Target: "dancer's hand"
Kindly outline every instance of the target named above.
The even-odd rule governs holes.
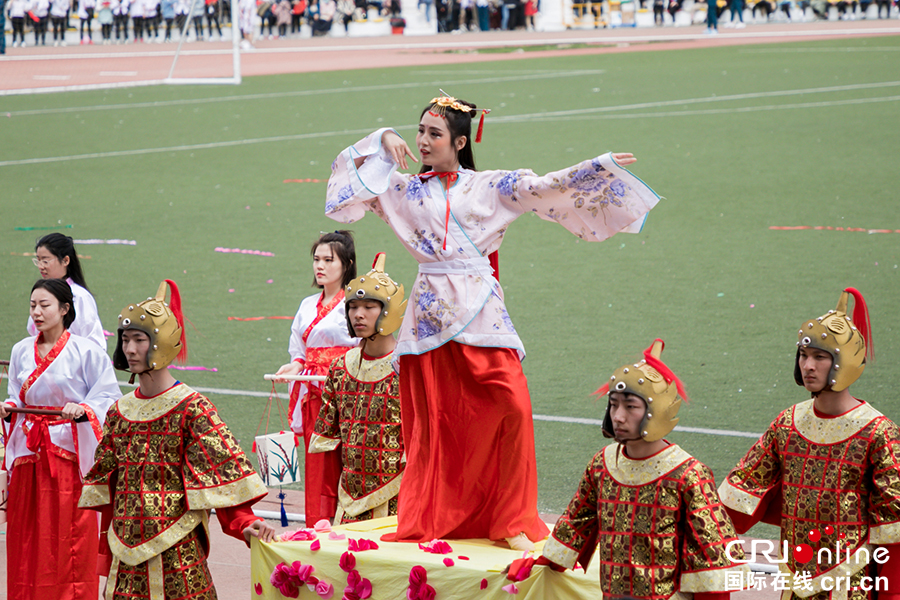
[[[414,162],[418,163],[418,161],[411,151],[407,143],[398,135],[392,131],[386,131],[382,137],[382,144],[385,150],[392,159],[404,170],[408,169],[408,163],[405,157],[409,156]]]
[[[248,545],[249,545],[251,537],[255,537],[264,542],[272,542],[275,538],[275,529],[264,520],[257,520],[244,529],[242,533]]]
[[[623,166],[627,166],[637,161],[633,154],[629,153],[613,153],[612,156],[618,165]]]

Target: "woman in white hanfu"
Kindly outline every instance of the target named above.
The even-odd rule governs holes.
[[[476,172],[470,137],[474,105],[448,97],[435,98],[422,112],[416,143],[424,165],[419,175],[397,173],[397,167],[407,168],[406,156],[415,159],[408,146],[393,129],[380,129],[344,151],[335,159],[327,190],[326,215],[341,222],[354,222],[371,210],[386,222],[420,265],[394,355],[399,358],[403,431],[408,461],[400,492],[397,539],[401,541],[473,538],[506,539],[514,549],[529,549],[549,532],[537,514],[537,478],[530,397],[520,363],[525,351],[504,306],[503,295],[487,257],[498,249],[510,222],[529,212],[558,223],[584,240],[601,241],[619,232],[637,232],[659,196],[621,166],[635,162],[632,154],[607,154],[541,177],[528,170]]]
[[[74,299],[74,307],[78,316],[68,329],[70,333],[93,341],[105,351],[107,347],[102,325],[100,321],[96,301],[88,289],[80,262],[74,246],[74,238],[55,232],[42,237],[36,244],[33,262],[39,269],[42,279],[65,279],[70,286]],[[34,336],[39,334],[30,315],[26,327],[28,334]]]
[[[99,533],[96,514],[78,508],[83,476],[90,470],[108,409],[121,395],[109,357],[98,345],[68,331],[76,317],[75,304],[69,284],[63,279],[44,279],[36,282],[32,290],[30,314],[38,332],[37,336],[24,339],[13,347],[9,367],[8,400],[0,405],[0,418],[8,419],[5,464],[9,474],[9,503],[6,541],[8,598],[19,600],[42,600],[46,598],[65,598],[69,600],[96,600],[98,593],[97,561]],[[61,410],[62,416],[10,413],[8,407]],[[87,417],[77,424],[73,419]]]
[[[292,323],[289,347],[291,362],[280,367],[275,375],[327,375],[331,362],[358,344],[358,340],[350,336],[345,312],[344,287],[356,277],[355,243],[350,231],[337,231],[321,235],[312,246],[314,285],[323,291],[304,298]],[[305,457],[304,471],[305,515],[307,524],[311,526],[321,519],[333,519],[337,508],[338,486],[342,468],[340,451],[336,450],[320,453],[309,453],[309,445],[322,404],[322,384],[318,382],[293,382],[291,389],[289,411],[292,431],[304,439]]]

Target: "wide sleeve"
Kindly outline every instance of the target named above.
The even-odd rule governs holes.
[[[322,392],[322,405],[315,424],[314,434],[309,441],[308,450],[311,453],[327,452],[336,449],[341,442],[339,397],[336,392],[335,382],[341,377],[336,373],[336,364],[344,358],[338,357],[331,366]]]
[[[94,464],[84,477],[81,496],[78,504],[80,508],[91,508],[99,510],[112,503],[112,493],[116,487],[116,477],[119,466],[118,459],[114,449],[114,432],[115,424],[118,420],[117,412],[113,411],[105,424],[102,437],[94,455]]]
[[[571,167],[539,176],[528,170],[508,171],[497,171],[496,179],[492,183],[499,195],[501,203],[508,209],[535,213],[542,219],[556,222],[578,237],[590,241],[602,241],[620,232],[636,233],[640,231],[647,214],[661,198],[641,180],[616,163],[611,154],[607,153],[599,157],[583,161]]]
[[[76,318],[69,330],[73,334],[78,335],[95,343],[105,352],[107,351],[107,342],[103,332],[95,299],[88,290],[74,283],[69,283],[73,292]]]
[[[367,210],[382,213],[377,205],[377,197],[388,190],[391,184],[391,179],[397,169],[397,165],[384,149],[381,142],[383,134],[388,131],[396,131],[389,128],[383,128],[374,132],[362,140],[342,151],[332,164],[332,172],[327,186],[325,214],[332,219],[345,223],[354,222],[362,218]],[[355,165],[355,160],[361,157],[365,159],[359,167]]]
[[[302,339],[303,331],[302,319],[303,307],[302,302],[293,320],[291,328],[291,333],[289,341],[289,355],[292,362],[298,362],[305,363],[306,357],[306,345]]]
[[[746,565],[736,563],[744,558],[742,547],[736,536],[733,524],[718,496],[713,475],[709,468],[699,462],[687,471],[682,481],[682,501],[685,517],[684,535],[681,556],[682,563],[680,589],[685,592],[699,593],[704,592],[725,592],[745,589],[749,569]]]
[[[871,543],[879,545],[900,544],[900,433],[896,424],[885,418],[876,430],[871,448],[869,460],[871,476],[869,510],[870,527],[869,538]]]
[[[183,469],[186,497],[191,510],[201,510],[239,505],[265,496],[267,491],[263,483],[225,423],[221,419],[212,403],[198,394],[187,407],[187,418],[185,424],[185,459]]]
[[[577,562],[586,569],[596,549],[599,529],[599,521],[597,510],[598,490],[594,473],[598,462],[602,463],[602,450],[593,459],[586,469],[576,491],[565,512],[558,520],[550,536],[544,545],[542,555],[552,562],[569,569],[573,568]]]
[[[23,404],[19,398],[19,393],[24,382],[21,377],[22,367],[23,352],[26,346],[20,342],[13,347],[10,357],[10,364],[7,375],[8,381],[6,402],[14,406],[22,408]]]
[[[779,442],[777,434],[778,423],[786,419],[786,413],[782,413],[745,455],[721,484],[718,493],[731,518],[738,533],[744,533],[757,523],[763,521],[780,526],[781,502],[781,468],[782,462],[779,456]]]

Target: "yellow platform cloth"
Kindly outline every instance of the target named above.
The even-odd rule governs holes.
[[[330,540],[327,533],[317,535],[322,548],[317,551],[310,551],[311,541],[261,543],[252,538],[252,597],[264,600],[280,600],[285,597],[269,582],[275,566],[283,562],[289,565],[296,561],[316,567],[313,575],[334,585],[334,599],[339,600],[346,585],[348,575],[338,566],[341,555],[348,551],[349,538],[376,541],[380,549],[353,553],[359,575],[372,581],[372,600],[406,600],[410,570],[418,564],[427,570],[427,583],[434,588],[438,599],[473,598],[480,600],[528,600],[552,598],[558,600],[601,599],[597,560],[585,573],[581,571],[552,572],[548,567],[535,567],[529,579],[517,583],[519,594],[512,595],[501,589],[510,583],[500,571],[523,554],[482,539],[448,541],[453,551],[445,555],[427,553],[413,543],[390,543],[379,540],[382,535],[396,530],[396,516],[333,527],[335,533],[346,535],[345,540]],[[298,598],[312,600],[320,597],[303,585]],[[446,557],[452,559],[455,566],[448,567],[443,562]],[[480,590],[482,579],[487,579],[487,589]],[[542,541],[532,556],[540,556]],[[258,583],[263,594],[257,596]]]

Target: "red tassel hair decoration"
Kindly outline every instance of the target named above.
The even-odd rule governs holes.
[[[484,122],[486,114],[491,113],[490,109],[481,109],[481,116],[479,120],[479,123],[475,140],[475,143],[479,143],[482,141]]]

